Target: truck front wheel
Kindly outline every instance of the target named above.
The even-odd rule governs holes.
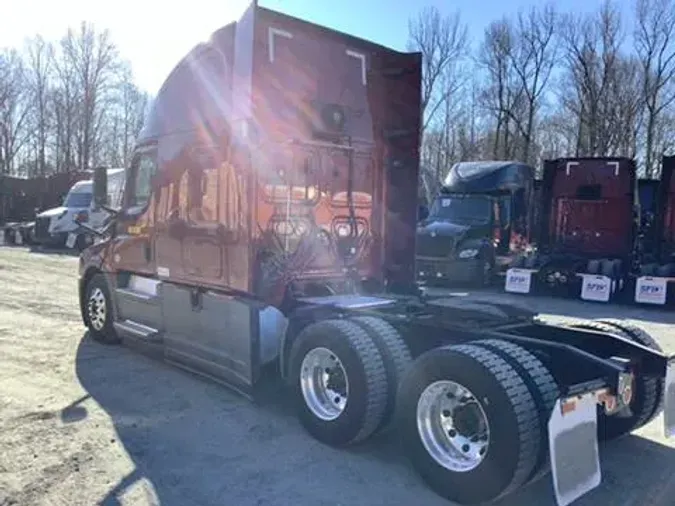
[[[435,492],[449,500],[461,504],[476,504],[489,502],[516,490],[528,480],[536,466],[540,447],[542,427],[535,402],[527,386],[518,372],[496,353],[475,345],[457,345],[434,349],[422,355],[415,361],[403,380],[398,392],[397,417],[405,452],[422,478]]]
[[[366,331],[350,320],[326,320],[308,325],[296,338],[290,351],[289,366],[299,420],[303,426],[315,439],[332,446],[344,446],[364,440],[374,432],[382,422],[387,405],[388,391],[387,377],[383,358],[377,347]]]
[[[88,281],[85,295],[84,308],[86,321],[90,336],[96,341],[106,344],[115,344],[120,341],[113,326],[112,309],[111,298],[107,284],[102,274],[96,274]]]

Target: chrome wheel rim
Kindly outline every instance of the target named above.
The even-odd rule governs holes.
[[[301,365],[300,384],[305,403],[314,416],[325,421],[331,421],[337,419],[342,413],[346,407],[349,390],[349,384],[345,368],[337,355],[327,348],[320,347],[310,350],[305,356]]]
[[[88,302],[88,315],[90,324],[96,331],[100,331],[104,328],[107,314],[106,301],[105,296],[100,288],[96,287],[90,294]]]
[[[429,454],[439,465],[453,472],[468,472],[479,466],[487,455],[490,443],[490,430],[487,417],[481,404],[469,389],[453,381],[443,380],[429,384],[419,397],[417,408],[417,427],[422,443]]]

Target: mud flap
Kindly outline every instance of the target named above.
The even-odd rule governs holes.
[[[675,437],[675,358],[671,357],[668,363],[667,368],[664,392],[664,430],[666,438],[670,438]]]
[[[597,402],[593,392],[569,400],[557,400],[548,423],[549,443],[554,491],[558,506],[566,506],[601,484],[601,475],[597,434]]]

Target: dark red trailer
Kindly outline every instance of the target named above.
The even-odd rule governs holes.
[[[639,257],[640,262],[635,282],[634,301],[640,303],[662,305],[666,304],[671,297],[669,292],[675,279],[675,179],[673,175],[675,168],[675,156],[663,156],[661,175],[656,191],[653,223],[645,235]]]
[[[618,158],[568,158],[545,161],[540,198],[536,252],[520,259],[518,265],[507,274],[506,291],[526,293],[536,286],[557,290],[567,294],[580,295],[582,299],[606,302],[623,288],[632,264],[637,228],[634,211],[636,183],[636,168],[633,159]]]

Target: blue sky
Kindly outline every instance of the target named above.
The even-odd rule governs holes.
[[[213,31],[238,17],[250,0],[195,0],[171,2],[154,0],[6,0],[0,20],[0,46],[20,46],[25,38],[41,32],[49,40],[62,36],[68,26],[75,26],[82,20],[92,21],[99,29],[108,28],[124,56],[131,61],[138,83],[149,92],[155,93],[174,65],[195,44],[208,38]],[[491,20],[540,2],[536,0],[432,0],[417,2],[398,0],[343,0],[331,2],[324,0],[259,0],[260,5],[361,37],[398,49],[406,49],[408,20],[423,5],[435,5],[443,12],[460,11],[474,41],[479,40],[485,27]],[[601,0],[556,0],[559,10],[583,12],[595,9]],[[630,10],[631,0],[622,0],[626,11]]]

